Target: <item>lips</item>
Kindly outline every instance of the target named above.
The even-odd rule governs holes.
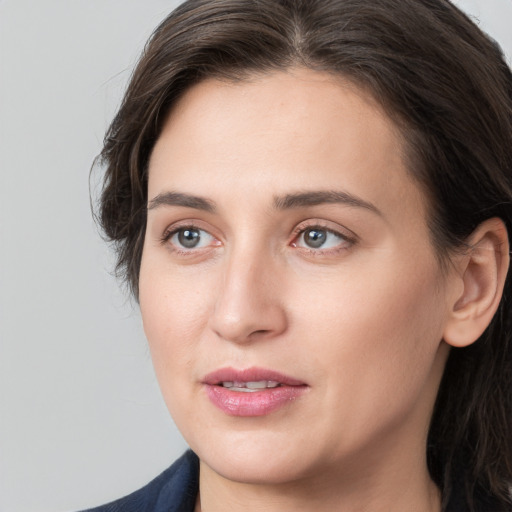
[[[271,413],[289,404],[303,394],[308,388],[307,384],[291,377],[274,371],[260,368],[252,368],[241,370],[230,368],[223,368],[208,374],[203,381],[208,398],[215,406],[228,415],[245,417],[252,416],[263,416]]]

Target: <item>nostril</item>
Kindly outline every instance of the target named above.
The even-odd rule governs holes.
[[[251,336],[263,335],[269,332],[269,330],[257,330],[253,332],[252,331]]]

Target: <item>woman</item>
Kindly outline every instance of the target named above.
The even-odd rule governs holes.
[[[138,300],[157,376],[169,410],[192,450],[158,478],[130,496],[96,510],[199,511],[260,510],[511,511],[512,453],[509,233],[512,226],[512,77],[498,47],[447,0],[190,0],[181,5],[156,29],[135,71],[121,107],[107,135],[101,158],[107,168],[99,215],[104,230],[118,248],[118,266]]]

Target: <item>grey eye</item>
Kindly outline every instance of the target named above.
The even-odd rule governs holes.
[[[183,227],[175,230],[168,238],[169,243],[177,249],[188,250],[202,249],[207,247],[216,245],[215,239],[211,234],[204,230],[193,226],[188,227]]]
[[[176,234],[178,243],[183,247],[189,249],[196,248],[194,247],[198,246],[201,240],[201,235],[200,230],[187,228],[188,229],[183,229],[179,230]]]
[[[303,230],[299,236],[296,243],[296,247],[300,247],[310,249],[321,250],[338,248],[342,248],[350,244],[348,239],[340,233],[326,228],[313,226]]]
[[[312,229],[308,229],[304,231],[303,238],[305,245],[312,248],[318,248],[322,247],[325,243],[327,239],[328,231],[314,228]]]

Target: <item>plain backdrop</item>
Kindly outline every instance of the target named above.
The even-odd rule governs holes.
[[[137,308],[112,277],[113,258],[92,221],[89,202],[89,168],[100,149],[103,134],[116,109],[140,50],[158,22],[180,2],[172,0],[0,0],[0,512],[67,512],[103,503],[139,488],[168,466],[186,447],[166,411],[156,383]],[[512,0],[460,0],[456,3],[476,17],[483,28],[512,56]]]

